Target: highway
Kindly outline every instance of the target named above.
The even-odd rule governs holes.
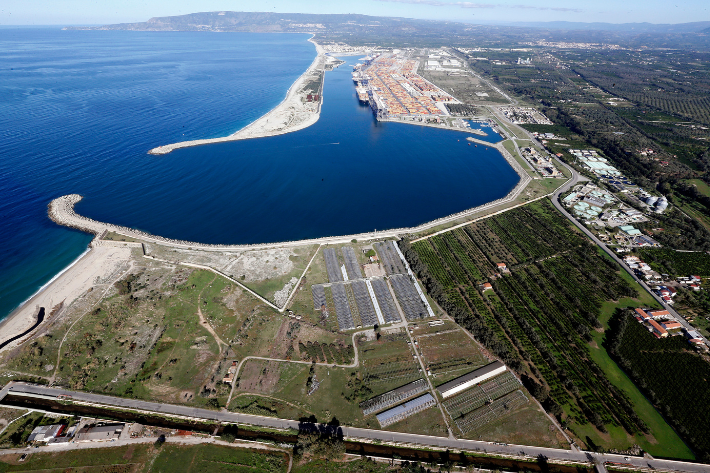
[[[537,458],[541,455],[550,460],[568,461],[594,463],[600,466],[607,462],[622,463],[639,468],[696,473],[710,473],[710,465],[686,462],[580,451],[494,443],[482,441],[462,440],[405,433],[392,432],[343,426],[343,436],[348,439],[387,442],[417,446],[439,447],[449,449]],[[49,398],[54,400],[58,396],[71,396],[71,400],[109,407],[119,407],[152,413],[174,415],[193,419],[235,423],[279,429],[299,429],[300,422],[291,420],[222,411],[215,411],[186,406],[173,405],[80,392],[34,385],[21,382],[10,382],[0,393],[0,403],[8,393],[20,396]]]

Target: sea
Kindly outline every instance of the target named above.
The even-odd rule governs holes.
[[[256,243],[286,241],[413,226],[503,197],[517,184],[519,177],[496,150],[482,145],[470,145],[461,132],[390,122],[377,122],[368,107],[358,103],[350,73],[358,57],[344,57],[345,64],[326,74],[320,120],[309,128],[279,136],[181,149],[160,157],[146,154],[153,147],[179,141],[228,135],[251,123],[281,102],[291,84],[307,69],[316,53],[306,34],[281,34],[181,32],[86,31],[51,28],[0,28],[0,246],[0,319],[9,314],[84,252],[92,236],[56,225],[46,217],[47,203],[59,196],[74,192],[85,196],[75,209],[82,215],[171,238],[207,243]]]

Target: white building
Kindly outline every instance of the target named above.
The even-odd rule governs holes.
[[[446,383],[437,388],[445,399],[497,375],[502,373],[507,370],[506,366],[500,361],[496,361]]]

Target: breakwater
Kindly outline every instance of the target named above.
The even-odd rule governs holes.
[[[325,55],[320,47],[311,37],[308,41],[316,46],[317,56],[308,68],[290,87],[283,101],[273,109],[266,114],[235,133],[225,137],[191,140],[164,145],[151,149],[148,153],[154,155],[165,155],[177,149],[197,146],[279,135],[294,132],[308,127],[317,122],[320,116],[322,101],[323,79],[325,71],[328,67],[332,68],[336,63],[336,59]],[[315,102],[306,102],[309,84],[315,80],[320,80],[319,100]]]
[[[261,249],[319,244],[333,244],[346,243],[354,239],[361,240],[370,240],[382,238],[400,237],[404,235],[419,233],[485,212],[491,212],[514,201],[532,180],[528,174],[508,151],[500,143],[493,145],[483,142],[479,143],[497,149],[520,177],[519,182],[505,197],[413,227],[408,227],[339,236],[331,236],[301,240],[270,243],[228,245],[203,243],[165,238],[127,227],[97,221],[77,214],[73,208],[83,197],[77,194],[66,195],[52,200],[48,206],[48,215],[55,223],[99,236],[105,232],[113,232],[137,239],[175,247],[219,251]]]

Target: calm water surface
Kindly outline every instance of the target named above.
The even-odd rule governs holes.
[[[46,205],[51,199],[70,192],[85,195],[76,211],[95,219],[138,228],[162,236],[211,243],[251,243],[290,240],[415,225],[502,197],[518,182],[518,177],[495,149],[469,146],[463,133],[394,123],[377,124],[368,108],[358,104],[347,64],[326,75],[323,110],[319,122],[305,130],[275,137],[183,149],[161,157],[146,155],[147,149],[170,142],[229,134],[254,120],[281,101],[291,83],[310,65],[315,52],[305,35],[116,32],[0,29],[0,236],[4,251],[0,264],[0,317],[12,310],[83,251],[91,237],[53,224],[46,216]]]

